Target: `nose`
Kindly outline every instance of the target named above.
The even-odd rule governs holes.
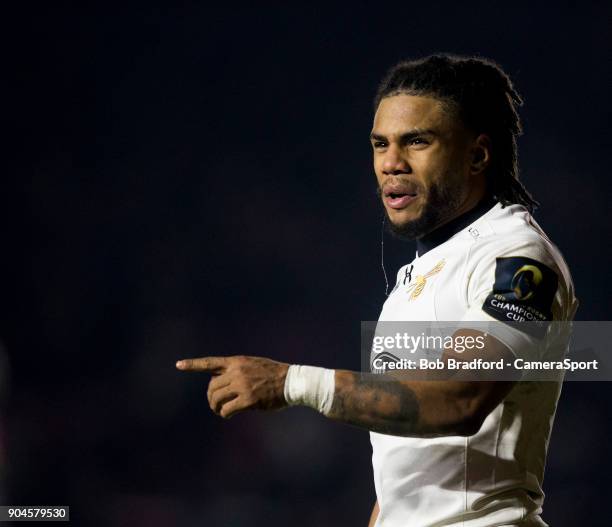
[[[402,155],[401,149],[397,146],[392,144],[387,148],[383,162],[382,170],[385,175],[393,175],[406,174],[411,172],[411,168],[408,162]]]

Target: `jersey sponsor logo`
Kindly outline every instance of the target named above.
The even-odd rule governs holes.
[[[437,274],[442,270],[446,263],[445,259],[440,260],[430,271],[423,275],[417,275],[414,282],[410,284],[406,291],[409,293],[409,301],[415,300],[423,291],[427,283],[427,279]]]
[[[482,307],[484,311],[494,318],[504,322],[543,322],[552,320],[552,302],[558,286],[558,278],[555,272],[542,263],[527,257],[496,258],[495,281],[493,290],[487,297]],[[540,337],[545,332],[546,326],[527,324],[524,329],[528,333]]]

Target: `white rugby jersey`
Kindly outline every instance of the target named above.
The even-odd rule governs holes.
[[[408,438],[371,432],[374,481],[380,511],[376,527],[438,527],[547,526],[540,518],[544,494],[542,490],[546,451],[562,382],[530,382],[518,382],[509,394],[486,418],[480,430],[471,437]],[[569,271],[559,251],[549,240],[525,208],[519,205],[502,206],[490,201],[437,230],[417,245],[417,257],[398,271],[396,286],[385,302],[379,321],[482,321],[503,320],[517,313],[517,302],[506,304],[498,300],[507,284],[524,265],[536,266],[542,274],[545,292],[537,303],[523,302],[518,313],[535,320],[571,320],[578,306]],[[518,356],[538,359],[530,336],[504,324],[495,324],[504,329],[495,335]]]

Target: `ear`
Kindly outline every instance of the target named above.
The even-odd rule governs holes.
[[[484,134],[481,134],[476,137],[470,151],[470,172],[474,175],[482,173],[490,164],[491,160],[491,141],[488,135]]]

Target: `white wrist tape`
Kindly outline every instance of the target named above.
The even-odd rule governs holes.
[[[327,415],[331,409],[335,390],[335,370],[327,369],[318,367],[298,365],[291,365],[288,369],[284,387],[284,395],[287,402],[290,406],[302,405],[311,407],[323,414]]]

